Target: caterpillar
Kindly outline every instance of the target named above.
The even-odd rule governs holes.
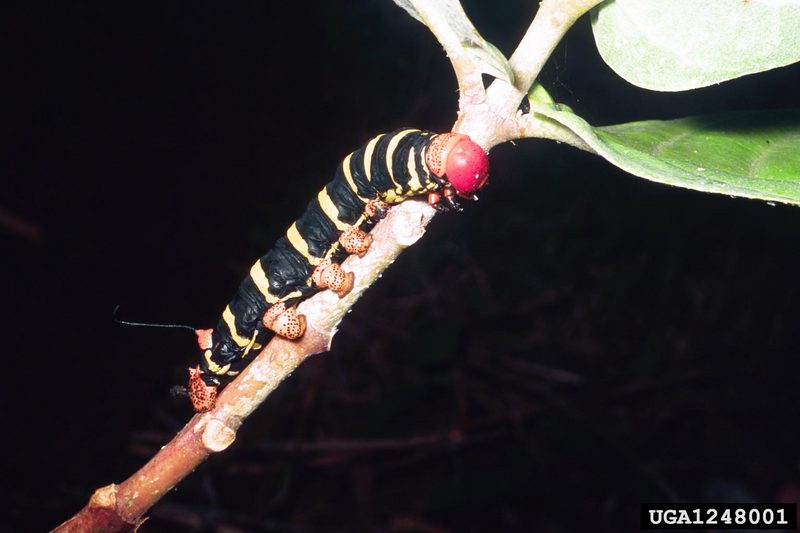
[[[329,288],[341,297],[353,288],[353,274],[344,271],[340,264],[350,254],[364,255],[373,241],[369,232],[386,213],[391,205],[426,195],[429,203],[440,210],[461,210],[457,198],[476,199],[474,193],[486,184],[488,176],[488,159],[485,152],[465,135],[453,133],[436,134],[414,129],[404,129],[377,136],[343,159],[331,181],[311,200],[302,216],[296,220],[270,250],[254,263],[215,328],[196,331],[202,354],[199,366],[190,369],[189,396],[196,411],[205,412],[213,409],[218,389],[245,367],[251,355],[261,348],[273,333],[293,340],[302,336],[306,326],[305,317],[297,313],[296,304],[318,292]]]

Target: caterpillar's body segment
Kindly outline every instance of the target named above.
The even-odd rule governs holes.
[[[451,206],[455,206],[454,193],[470,198],[485,183],[488,172],[487,155],[466,136],[454,134],[435,134],[412,129],[404,129],[376,137],[346,157],[339,166],[334,177],[308,205],[304,214],[294,222],[272,248],[253,265],[214,329],[198,331],[198,341],[203,351],[200,367],[190,373],[190,396],[197,412],[209,411],[213,406],[217,386],[236,374],[247,364],[248,356],[263,345],[272,331],[289,339],[301,336],[305,328],[305,317],[296,313],[295,304],[328,287],[343,297],[353,286],[352,274],[343,271],[339,265],[351,253],[364,254],[372,241],[369,232],[378,220],[384,216],[389,205],[427,194],[438,197],[441,190]],[[464,150],[471,161],[471,168],[464,169]],[[458,178],[450,179],[450,172]]]

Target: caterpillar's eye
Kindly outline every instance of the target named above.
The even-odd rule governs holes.
[[[439,177],[445,176],[458,194],[464,197],[471,198],[476,191],[485,185],[488,178],[489,166],[488,157],[481,147],[475,143],[466,135],[451,133],[436,136],[432,142],[426,158],[430,170]]]

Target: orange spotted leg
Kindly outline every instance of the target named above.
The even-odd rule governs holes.
[[[325,259],[322,264],[316,267],[312,275],[312,281],[318,286],[322,288],[329,288],[340,297],[344,296],[352,290],[354,283],[354,274],[351,272],[345,272],[339,264],[331,262],[331,259]]]
[[[196,412],[201,413],[208,412],[214,408],[218,391],[217,385],[208,385],[202,377],[204,373],[199,366],[189,369],[188,395]],[[203,329],[195,331],[200,349],[206,351],[212,349],[212,329]]]
[[[343,231],[338,240],[339,244],[346,250],[348,254],[354,254],[362,257],[368,250],[373,240],[373,236],[358,228],[352,227]]]
[[[364,211],[366,215],[369,219],[376,220],[380,220],[384,218],[388,213],[390,206],[389,204],[381,200],[377,199],[373,199],[368,202],[365,206]]]
[[[188,391],[189,397],[196,412],[201,413],[210,411],[214,408],[218,391],[217,385],[211,386],[207,385],[202,377],[202,372],[199,366],[189,369],[189,376]]]
[[[287,307],[284,302],[277,302],[268,309],[262,320],[263,325],[277,334],[290,340],[296,339],[302,336],[306,328],[306,320],[305,316],[297,313],[296,307]]]

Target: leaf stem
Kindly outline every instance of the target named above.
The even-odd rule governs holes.
[[[462,37],[451,28],[448,20],[466,16],[461,6],[457,1],[443,3],[437,0],[411,0],[416,14],[433,33],[446,52],[453,66],[459,89],[459,108],[480,103],[485,100],[485,90],[482,79],[481,72],[476,69],[474,63],[465,49]],[[441,6],[445,4],[446,10]],[[475,38],[480,39],[476,34]]]
[[[566,32],[575,22],[578,18],[604,0],[543,0],[532,22],[509,61],[515,76],[515,86],[519,91],[527,93],[546,62]]]

